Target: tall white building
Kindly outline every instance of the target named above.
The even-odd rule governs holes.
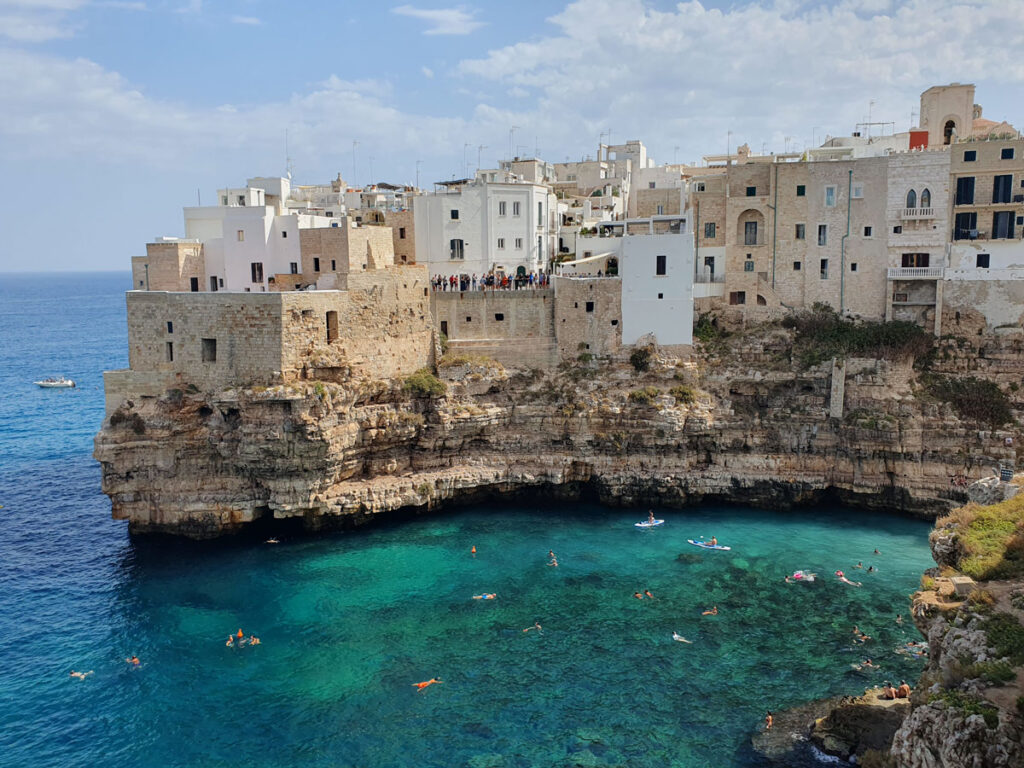
[[[546,185],[524,182],[508,172],[497,170],[478,171],[476,179],[445,183],[446,192],[412,197],[417,262],[427,264],[432,275],[482,275],[492,272],[510,275],[523,274],[546,269],[552,254],[552,241],[555,234],[555,196]]]

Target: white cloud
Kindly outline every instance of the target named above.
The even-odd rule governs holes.
[[[465,6],[441,9],[423,9],[408,5],[402,5],[392,9],[393,13],[423,20],[429,22],[432,26],[425,30],[423,34],[430,35],[466,35],[486,24],[474,19],[476,10],[467,10]]]
[[[66,14],[82,6],[86,0],[0,0],[0,36],[19,43],[37,43],[72,37],[73,29],[65,23]]]
[[[422,73],[426,78],[431,79],[435,76],[433,70],[423,65],[421,68]]]
[[[98,7],[110,8],[114,9],[136,11],[143,11],[148,10],[145,2],[133,2],[126,0],[103,0],[100,2],[93,3]]]
[[[203,0],[189,0],[186,4],[175,9],[175,13],[186,14],[200,14],[202,11]]]
[[[231,17],[231,22],[235,24],[255,26],[261,26],[263,23],[261,19],[254,17],[240,16],[236,15]]]

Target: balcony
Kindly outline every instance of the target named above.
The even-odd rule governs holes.
[[[930,207],[926,208],[904,208],[901,215],[901,220],[930,220],[935,218],[935,213],[934,208]]]
[[[888,279],[893,280],[938,279],[942,277],[943,271],[942,267],[924,267],[908,268],[904,267],[902,268],[890,268],[886,271]]]

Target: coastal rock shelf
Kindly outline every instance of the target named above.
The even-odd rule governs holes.
[[[449,387],[443,397],[413,397],[396,382],[354,378],[327,382],[313,369],[306,379],[273,386],[215,392],[172,390],[161,397],[131,398],[108,418],[94,444],[115,518],[127,519],[134,533],[162,532],[204,539],[239,530],[256,519],[299,518],[307,529],[351,526],[396,509],[431,509],[447,502],[517,494],[595,498],[606,504],[682,506],[712,499],[782,508],[831,498],[848,504],[932,517],[967,498],[949,479],[963,473],[990,474],[992,465],[1015,456],[1004,435],[959,420],[948,405],[916,397],[911,363],[850,359],[837,371],[829,362],[804,372],[780,361],[770,337],[738,347],[732,355],[676,357],[656,352],[649,370],[638,374],[624,359],[580,362],[551,371],[507,372],[496,364],[470,361],[441,368]],[[836,375],[843,376],[845,387],[832,387]]]

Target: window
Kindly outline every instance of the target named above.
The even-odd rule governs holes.
[[[218,282],[220,287],[222,287],[224,286],[224,282],[223,278],[218,278]]]
[[[754,261],[750,260],[746,260],[744,263],[744,272],[753,272],[755,267]]]
[[[288,232],[287,231],[283,231],[281,232],[282,238],[287,238],[288,234]]]
[[[945,124],[943,134],[944,132],[944,145],[948,145],[952,143],[954,134],[957,133],[956,125],[953,120],[948,120]]]
[[[715,257],[704,256],[704,266],[709,269],[712,274],[714,273],[715,261]]]
[[[290,274],[298,274],[299,272],[298,267],[298,263],[294,262],[290,262]]]
[[[659,300],[663,299],[663,293],[659,293],[658,292],[657,297]]]
[[[458,220],[459,218],[459,213],[458,209],[451,209],[450,212],[450,219],[453,220]]]
[[[616,319],[614,319],[610,321],[611,326],[615,327],[616,326],[618,325],[618,320]]]
[[[971,212],[969,213],[956,213],[954,223],[954,240],[969,239],[975,239],[978,237],[977,222],[977,212]]]
[[[263,266],[262,262],[251,263],[251,283],[262,283],[264,279]]]
[[[852,199],[863,199],[864,193],[863,184],[860,183],[852,185]]]
[[[872,237],[872,234],[873,230],[872,226],[865,226],[863,231],[864,235],[864,237]]]
[[[975,177],[959,177],[957,181],[955,205],[970,205],[974,203],[974,195]]]
[[[697,182],[695,185],[695,192],[702,192],[706,191],[706,186],[705,182]]]
[[[406,239],[406,228],[404,227],[400,227],[399,230],[399,239]]]
[[[331,259],[331,269],[332,271],[336,271],[336,260]]]
[[[245,235],[244,230],[237,230],[237,241],[242,243],[245,239]]]
[[[515,248],[521,250],[523,246],[523,239],[521,238],[515,238]]]
[[[902,232],[902,225],[897,225],[893,227],[893,234],[901,234]]]
[[[746,186],[746,197],[752,197],[756,196],[756,186]]]
[[[716,236],[716,222],[705,222],[704,237],[707,239],[714,239]]]
[[[920,197],[920,208],[931,208],[931,200],[930,191],[926,188],[922,190]]]
[[[199,292],[199,281],[198,277],[190,277],[190,292]]]
[[[666,255],[656,255],[656,276],[662,276],[666,275]]]
[[[908,191],[906,199],[906,209],[915,209],[917,206],[917,198],[915,190],[912,189]]]
[[[173,333],[173,322],[171,321],[167,321],[166,323],[167,333]]]
[[[1014,148],[1010,147],[1008,148],[1003,148],[1001,151],[1001,159],[1014,159]]]
[[[824,203],[825,207],[836,207],[837,186],[831,185],[825,187],[824,193]]]
[[[795,225],[795,232],[794,236],[796,240],[805,240],[805,224],[800,223]]]
[[[745,291],[735,291],[730,293],[729,298],[729,305],[741,305],[745,304]]]
[[[462,239],[452,239],[450,242],[450,259],[464,259],[464,243]]]
[[[504,314],[502,313],[495,313],[494,317],[495,321],[500,322],[504,321]]]
[[[208,338],[201,338],[201,358],[202,362],[216,362],[217,358],[217,344],[216,339]]]
[[[504,201],[499,201],[498,206],[498,216],[505,216],[507,213],[507,203]]]
[[[515,201],[517,202],[513,202],[512,210],[514,216],[520,216],[520,202]]]
[[[166,362],[174,362],[174,348],[173,342],[165,342],[165,358]]]
[[[465,322],[467,323],[471,323],[472,321],[472,320],[471,316],[466,316],[466,318]]]
[[[972,162],[976,161],[976,150],[965,150],[963,158],[964,162]]]
[[[316,272],[320,272],[320,260],[318,257],[314,257],[313,260],[313,271]]]
[[[993,213],[993,224],[991,237],[994,239],[1006,239],[1014,237],[1014,214],[1010,211],[1002,211]]]
[[[585,304],[585,311],[588,313],[593,313],[595,305],[593,301],[587,301]]]
[[[654,181],[648,183],[649,185],[648,189],[655,189],[656,187],[656,182],[652,182]]]
[[[993,188],[992,203],[1007,203],[1011,202],[1012,182],[1012,175],[996,175],[993,181]]]
[[[819,246],[823,246],[827,245],[827,225],[821,223],[818,227],[818,231],[817,242]]]
[[[901,259],[901,266],[904,268],[928,268],[930,261],[930,257],[928,253],[903,253]]]
[[[793,270],[796,271],[801,271],[802,267],[802,263],[799,261],[794,261],[793,264]]]
[[[664,205],[660,204],[658,205],[657,206],[657,215],[663,215],[664,213]]]
[[[245,195],[238,195],[237,197],[238,205],[241,206],[245,206],[246,204],[246,199]]]
[[[796,185],[796,196],[801,197],[806,195],[806,185]]]
[[[758,245],[757,230],[757,221],[749,221],[744,223],[744,245]]]
[[[828,279],[828,269],[829,259],[820,259],[820,279]]]
[[[544,218],[543,211],[543,202],[538,200],[537,207],[537,211],[538,225],[542,224]]]
[[[226,195],[221,197],[221,204],[225,206],[229,205],[228,204],[228,198]]]
[[[338,339],[338,316],[337,311],[328,311],[326,314],[326,334],[328,343],[332,343]]]
[[[990,254],[984,253],[976,254],[976,268],[987,269],[990,267]]]
[[[857,264],[858,263],[854,262],[850,264],[850,271],[853,272],[857,272]]]

